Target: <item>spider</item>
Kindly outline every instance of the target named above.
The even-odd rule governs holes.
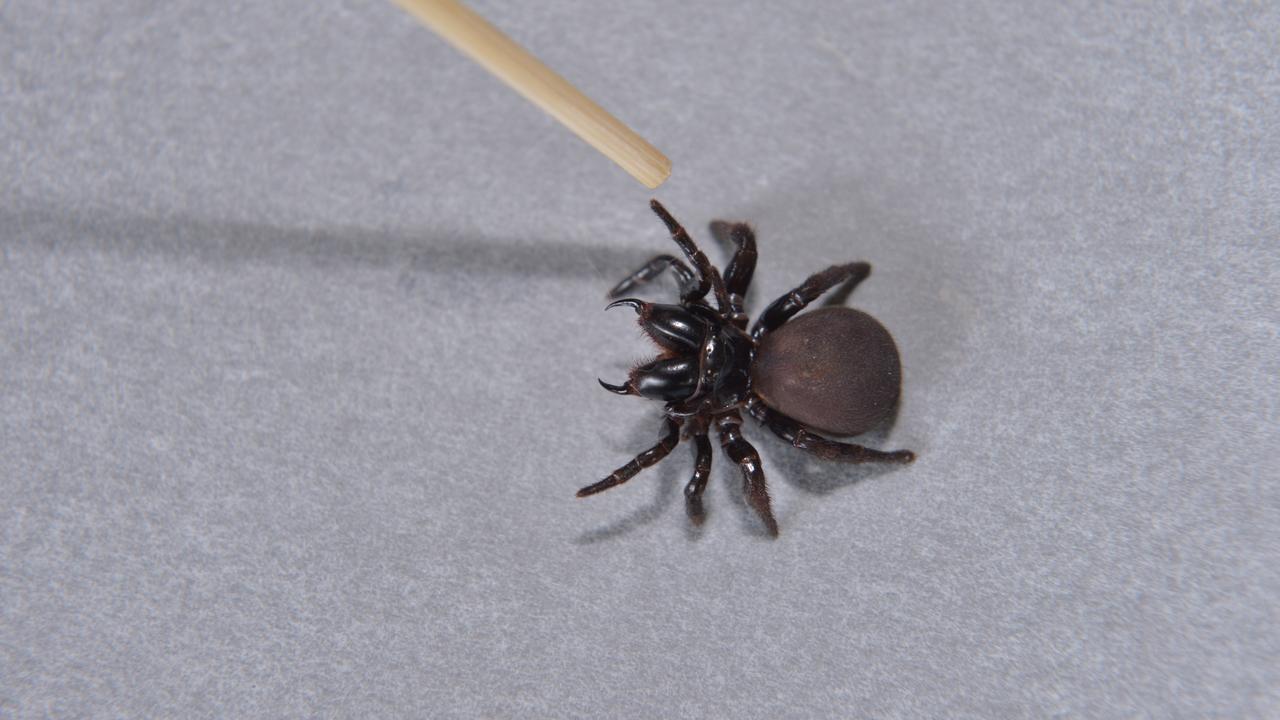
[[[865,432],[892,409],[899,398],[901,370],[898,352],[890,333],[873,317],[852,308],[828,306],[795,317],[825,291],[844,283],[849,291],[871,273],[865,261],[830,266],[771,303],[749,330],[743,301],[758,257],[754,232],[746,223],[712,222],[712,230],[727,234],[735,252],[723,276],[659,201],[650,203],[693,268],[671,255],[657,255],[614,287],[607,296],[614,300],[606,309],[627,305],[637,313],[639,325],[661,350],[657,358],[633,367],[625,384],[599,383],[611,392],[665,402],[662,438],[604,479],[577,491],[578,498],[593,495],[621,484],[665,458],[683,438],[694,443],[694,472],[684,491],[688,516],[695,526],[705,519],[702,497],[711,469],[711,447],[708,436],[714,425],[723,451],[742,470],[745,497],[773,538],[779,534],[758,452],[742,435],[743,410],[791,445],[828,460],[851,462],[911,463],[915,455],[906,449],[888,452],[828,439],[817,432],[847,437]],[[679,304],[655,304],[621,295],[669,270],[677,277],[680,294]]]

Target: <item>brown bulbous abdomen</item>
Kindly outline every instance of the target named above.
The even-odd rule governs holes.
[[[901,370],[898,350],[889,332],[875,319],[863,312],[846,307],[827,307],[799,315],[762,338],[752,369],[752,387],[768,406],[814,429],[841,436],[862,434],[891,411],[900,396]]]

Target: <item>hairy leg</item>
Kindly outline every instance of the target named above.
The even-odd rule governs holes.
[[[740,430],[742,419],[737,410],[717,418],[722,448],[725,452],[742,470],[744,481],[744,496],[764,523],[771,536],[778,537],[778,526],[771,509],[771,503],[759,455],[755,448],[742,437]]]
[[[713,235],[726,237],[735,247],[734,254],[724,274],[724,281],[730,304],[732,319],[739,327],[745,329],[747,320],[744,308],[744,298],[753,276],[757,258],[756,239],[751,227],[745,223],[730,223],[723,221],[714,221],[711,225]]]
[[[843,265],[837,265],[810,276],[804,283],[777,299],[766,308],[754,325],[751,332],[753,338],[757,339],[780,326],[803,309],[829,289],[843,283],[848,283],[848,293],[870,274],[870,265],[864,262],[856,262]]]
[[[610,299],[616,299],[637,285],[649,282],[669,268],[677,278],[682,296],[696,286],[696,281],[692,270],[682,261],[670,255],[657,255],[616,285],[606,296]]]
[[[834,441],[805,429],[800,423],[776,411],[769,409],[761,401],[755,400],[749,404],[749,410],[756,419],[781,438],[795,447],[809,452],[828,460],[852,463],[879,462],[904,464],[912,462],[915,458],[915,454],[908,450],[882,451],[871,449],[857,444]]]
[[[721,310],[728,310],[730,305],[723,281],[719,273],[706,256],[697,246],[687,232],[657,199],[651,201],[651,208],[667,226],[672,238],[681,249],[697,271],[698,283],[682,295],[682,300],[687,303],[701,300],[709,290],[713,290],[718,304]]]
[[[702,495],[708,481],[712,461],[711,452],[711,446],[705,431],[700,431],[692,437],[695,451],[695,461],[694,474],[685,488],[686,507],[689,518],[694,525],[701,525],[705,519],[705,513],[702,501]]]
[[[584,497],[598,493],[625,482],[642,470],[655,464],[667,456],[679,441],[680,422],[671,418],[665,418],[664,434],[657,444],[641,453],[635,458],[616,470],[605,479],[581,489],[577,492],[577,497]]]

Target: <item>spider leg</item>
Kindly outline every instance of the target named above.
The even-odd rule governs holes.
[[[677,278],[682,296],[694,287],[696,283],[693,272],[684,262],[670,255],[657,255],[616,285],[606,296],[610,299],[615,299],[623,295],[637,285],[651,281],[669,268]]]
[[[665,418],[664,434],[657,444],[641,453],[601,481],[582,488],[577,493],[577,497],[584,497],[598,493],[625,482],[642,470],[657,463],[667,456],[679,441],[680,420]]]
[[[827,460],[852,463],[879,462],[904,464],[912,462],[915,458],[914,453],[908,450],[882,451],[871,449],[857,444],[834,441],[807,430],[802,424],[787,416],[768,408],[761,401],[753,400],[748,405],[751,415],[781,438],[797,448],[807,451]]]
[[[695,463],[694,474],[684,490],[687,512],[691,522],[695,525],[701,525],[705,519],[705,513],[702,502],[702,495],[709,478],[712,459],[711,452],[711,446],[705,431],[700,431],[692,436],[695,444]]]
[[[777,328],[806,307],[825,292],[840,283],[848,283],[848,293],[871,273],[870,265],[864,262],[856,262],[848,264],[832,266],[811,276],[787,294],[778,298],[766,308],[754,325],[751,332],[752,337],[757,340],[765,334]]]
[[[674,218],[658,200],[654,199],[651,203],[651,208],[666,225],[673,239],[697,271],[698,283],[682,293],[682,302],[689,303],[701,300],[709,290],[713,290],[718,304],[722,311],[729,310],[730,304],[724,283],[719,273],[707,257],[697,246],[684,228]]]
[[[744,308],[745,295],[752,279],[757,259],[756,241],[753,230],[745,223],[730,223],[723,221],[714,221],[711,225],[713,235],[726,237],[736,248],[732,258],[724,273],[724,281],[734,322],[745,330],[747,319]]]
[[[771,536],[778,537],[778,526],[771,509],[771,504],[759,455],[755,448],[743,438],[740,429],[742,419],[740,414],[735,410],[717,418],[722,448],[725,452],[741,469],[744,479],[744,494],[748,502],[758,514]]]

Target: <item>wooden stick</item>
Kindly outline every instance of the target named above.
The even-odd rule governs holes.
[[[481,17],[456,0],[393,0],[399,5],[519,93],[551,115],[650,189],[657,188],[671,173],[671,163],[668,158]]]

